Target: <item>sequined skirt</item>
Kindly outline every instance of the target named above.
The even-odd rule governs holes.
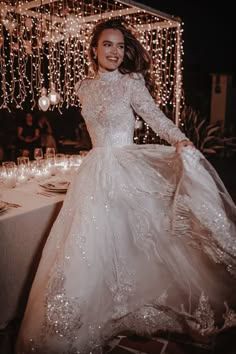
[[[145,335],[163,331],[184,332],[189,328],[203,334],[216,333],[227,327],[235,324],[235,314],[228,307],[225,311],[224,302],[234,307],[236,263],[236,208],[215,170],[196,149],[186,148],[181,155],[175,153],[175,148],[155,145],[93,148],[84,160],[68,191],[64,204],[47,240],[30,295],[18,340],[17,353],[29,353],[33,350],[38,353],[96,353],[114,335],[125,330]],[[225,322],[221,316],[225,313]]]

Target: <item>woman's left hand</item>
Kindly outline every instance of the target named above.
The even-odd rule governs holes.
[[[176,149],[177,154],[178,153],[180,153],[184,147],[191,146],[189,147],[194,147],[194,145],[191,141],[187,140],[183,140],[178,142],[174,145]]]

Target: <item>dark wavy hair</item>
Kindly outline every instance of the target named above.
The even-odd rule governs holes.
[[[118,69],[122,74],[137,73],[141,73],[145,80],[146,85],[152,95],[154,96],[155,88],[155,84],[150,72],[151,70],[151,58],[146,50],[140,42],[135,36],[129,28],[127,24],[119,19],[110,19],[112,20],[103,21],[99,22],[94,28],[92,32],[91,37],[89,48],[89,57],[92,64],[93,69],[96,73],[98,70],[98,62],[97,58],[94,58],[94,53],[93,48],[96,48],[101,34],[105,29],[112,29],[119,30],[123,34],[124,38],[125,49],[123,62],[121,64]]]

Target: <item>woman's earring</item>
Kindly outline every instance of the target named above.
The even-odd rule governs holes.
[[[96,61],[97,58],[97,55],[95,53],[93,57]]]

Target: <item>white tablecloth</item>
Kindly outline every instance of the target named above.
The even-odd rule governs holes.
[[[52,197],[49,197],[37,194],[40,189],[37,182],[33,181],[12,189],[0,189],[0,200],[16,203],[22,206],[18,208],[10,208],[7,212],[0,214],[0,328],[4,328],[9,321],[21,315],[24,310],[30,288],[37,268],[42,250],[53,223],[56,218],[64,200],[64,194],[56,194]]]

